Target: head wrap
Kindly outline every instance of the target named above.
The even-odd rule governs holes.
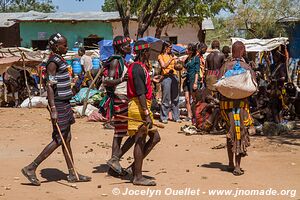
[[[138,43],[135,43],[134,47],[134,51],[141,51],[141,50],[150,48],[150,44],[146,42],[141,44],[142,43],[136,42]]]
[[[63,37],[60,33],[56,33],[56,34],[52,36],[53,37],[49,40],[49,44],[51,45],[56,44],[59,40],[60,39]]]
[[[113,45],[115,46],[123,44],[127,42],[130,42],[132,40],[128,37],[124,37],[121,39],[113,41]]]

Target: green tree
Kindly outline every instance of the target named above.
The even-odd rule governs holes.
[[[235,0],[184,0],[185,4],[182,7],[183,13],[186,13],[187,19],[190,22],[198,24],[199,30],[197,35],[200,42],[205,42],[206,32],[207,31],[203,30],[202,23],[205,18],[209,18],[213,17],[218,14],[221,10],[228,10],[231,12],[235,11],[234,10],[235,6],[234,7]]]
[[[118,11],[117,9],[117,5],[115,0],[105,0],[104,4],[102,6],[102,11],[105,12],[109,12]]]
[[[42,12],[54,12],[56,9],[51,0],[44,0],[40,1],[34,0],[1,0],[0,3],[0,12],[26,12],[32,10]]]
[[[238,6],[234,15],[228,19],[233,23],[228,23],[229,29],[234,29],[231,27],[235,27],[241,29],[245,29],[246,33],[246,38],[254,38],[252,37],[261,38],[269,38],[281,36],[284,36],[286,33],[285,29],[280,25],[282,24],[277,23],[279,19],[294,16],[299,16],[300,10],[300,5],[298,0],[248,0]]]
[[[169,11],[180,5],[181,0],[106,0],[102,8],[103,11],[118,11],[120,15],[121,20],[123,29],[124,36],[129,36],[129,21],[133,16],[137,16],[138,28],[136,33],[138,38],[143,36],[144,33],[152,23],[154,19],[161,15],[163,15]]]

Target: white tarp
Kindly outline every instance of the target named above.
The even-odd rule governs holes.
[[[237,41],[240,41],[244,43],[246,47],[246,51],[249,52],[257,52],[270,51],[280,46],[281,45],[287,45],[288,43],[288,38],[284,37],[278,37],[280,38],[264,39],[251,39],[235,38],[231,38],[232,44]]]

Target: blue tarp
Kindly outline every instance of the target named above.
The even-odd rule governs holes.
[[[184,54],[186,52],[186,48],[185,48],[181,46],[176,45],[172,45],[172,49],[173,53]]]
[[[114,51],[112,43],[113,43],[112,40],[102,40],[97,44],[99,45],[100,53],[100,59],[102,62],[106,60],[112,55],[113,55]],[[164,41],[160,39],[154,37],[148,36],[138,39],[146,41],[151,44],[155,43],[161,45],[156,45],[156,50],[158,54],[161,50],[161,46]],[[175,53],[181,54],[185,53],[186,49],[186,48],[180,46],[174,45],[172,45],[172,52]],[[127,61],[132,58],[130,55],[127,55],[126,58]],[[133,43],[130,45],[133,46]]]
[[[98,43],[100,51],[99,53],[100,55],[100,61],[102,62],[106,60],[111,56],[114,54],[113,43],[113,41],[111,40],[102,40]],[[130,55],[126,55],[125,60],[128,61],[133,58],[132,57],[131,55]],[[130,45],[133,46],[133,44]]]
[[[164,42],[163,41],[163,40],[150,36],[147,36],[145,37],[137,39],[140,40],[146,41],[151,44],[152,43],[160,41]]]
[[[105,61],[107,59],[112,55],[113,55],[114,51],[112,44],[112,40],[102,40],[97,44],[99,45],[100,53],[100,59],[101,61]]]

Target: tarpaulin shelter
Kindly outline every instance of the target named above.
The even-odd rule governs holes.
[[[281,46],[282,45],[287,46],[289,43],[288,38],[284,37],[277,37],[279,38],[265,39],[251,39],[235,38],[231,38],[232,42],[232,44],[238,41],[242,42],[246,47],[246,51],[249,52],[256,52],[260,53],[269,52]],[[288,76],[289,82],[291,78],[291,74],[292,70],[290,69],[289,68],[289,62],[288,64],[289,56],[287,50],[285,50],[286,61],[286,65]]]
[[[2,74],[9,67],[13,65],[23,66],[22,54],[24,54],[24,62],[26,66],[26,68],[34,68],[40,63],[41,63],[45,56],[43,52],[39,51],[33,51],[33,50],[21,47],[13,47],[11,48],[0,48],[0,74]]]
[[[251,39],[235,38],[231,38],[232,42],[232,44],[236,42],[237,41],[241,41],[246,47],[246,51],[249,52],[256,52],[271,51],[275,49],[281,45],[286,45],[290,42],[288,42],[288,38],[284,37],[278,37],[280,38],[264,39]]]

